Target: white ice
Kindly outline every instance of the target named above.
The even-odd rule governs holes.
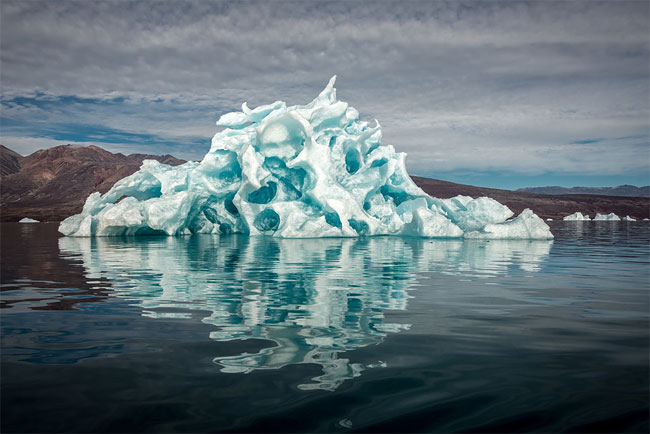
[[[597,213],[594,219],[594,221],[620,221],[621,219],[615,213],[611,213],[606,215],[598,213]]]
[[[39,223],[39,221],[34,219],[28,218],[24,218],[20,220],[19,223]]]
[[[627,215],[621,220],[626,221],[636,221],[636,219],[631,217],[628,215]]]
[[[588,215],[584,215],[580,212],[576,212],[574,213],[564,217],[563,220],[566,221],[587,221],[591,220],[589,216]]]
[[[290,238],[398,235],[444,238],[552,239],[552,235],[547,224],[528,209],[510,221],[512,210],[492,199],[461,196],[449,199],[438,199],[429,196],[412,181],[405,168],[405,153],[396,153],[392,145],[381,145],[382,129],[376,120],[373,125],[359,119],[359,112],[345,102],[337,101],[333,77],[325,89],[309,104],[288,107],[281,101],[251,109],[244,103],[241,111],[224,114],[216,124],[226,128],[213,137],[211,148],[200,163],[190,162],[174,168],[152,160],[145,160],[139,171],[119,181],[105,194],[94,193],[88,197],[82,212],[63,221],[58,230],[68,236],[100,236],[156,234],[179,235],[197,233],[239,233]]]

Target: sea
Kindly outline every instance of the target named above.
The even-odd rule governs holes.
[[[265,237],[195,235],[183,237],[67,238],[57,232],[57,223],[1,223],[0,323],[1,327],[0,430],[4,432],[649,432],[649,348],[650,226],[647,222],[591,222],[550,222],[554,241],[443,240],[395,237],[348,239],[277,239]]]

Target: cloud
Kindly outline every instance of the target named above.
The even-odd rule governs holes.
[[[3,141],[7,145],[5,126],[11,125],[11,137],[29,136],[29,128],[63,131],[66,124],[97,126],[183,146],[204,136],[208,147],[219,113],[237,109],[244,100],[253,106],[282,99],[293,105],[310,101],[335,73],[341,99],[351,102],[367,119],[378,118],[384,127],[385,141],[410,154],[409,169],[426,175],[442,170],[514,170],[524,174],[547,170],[582,173],[648,171],[649,63],[648,2],[279,2],[4,2],[0,4]],[[615,141],[615,137],[637,136],[629,141]]]

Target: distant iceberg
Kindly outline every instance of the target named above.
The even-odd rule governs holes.
[[[621,220],[626,221],[637,221],[636,219],[631,217],[628,215],[626,216]]]
[[[594,221],[619,221],[622,219],[614,213],[612,213],[605,215],[598,213],[597,213],[594,219]]]
[[[589,221],[591,220],[589,216],[588,215],[584,215],[580,212],[576,212],[574,213],[564,217],[563,220],[566,221]]]
[[[34,219],[28,218],[24,218],[20,220],[19,223],[39,223],[39,221]]]
[[[381,145],[382,129],[376,120],[374,126],[360,120],[358,111],[344,102],[337,100],[333,77],[325,89],[309,104],[288,107],[281,101],[251,109],[244,103],[241,111],[224,114],[216,124],[226,128],[213,137],[211,148],[200,163],[192,162],[174,167],[146,159],[138,172],[117,182],[106,194],[93,193],[88,197],[81,213],[68,218],[60,224],[59,231],[68,236],[101,236],[157,234],[178,235],[197,233],[239,233],[290,238],[396,235],[448,238],[552,239],[552,235],[547,224],[530,210],[525,210],[514,220],[512,210],[492,199],[461,196],[449,199],[438,199],[429,196],[413,182],[405,169],[405,153],[396,153],[392,145]]]

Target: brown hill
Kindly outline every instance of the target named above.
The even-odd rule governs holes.
[[[9,149],[2,145],[0,145],[0,176],[5,176],[20,171],[21,163],[25,157]]]
[[[114,183],[138,170],[144,159],[154,159],[166,164],[177,165],[186,162],[169,155],[154,155],[138,154],[124,155],[120,153],[114,154],[97,146],[79,147],[67,145],[37,151],[27,157],[23,157],[3,146],[0,150],[3,172],[0,184],[0,221],[17,221],[24,217],[34,218],[40,221],[59,221],[68,216],[80,212],[87,196],[96,190],[103,194],[110,189]],[[8,173],[4,176],[4,167],[9,167]],[[18,170],[12,165],[15,161],[18,165]]]

